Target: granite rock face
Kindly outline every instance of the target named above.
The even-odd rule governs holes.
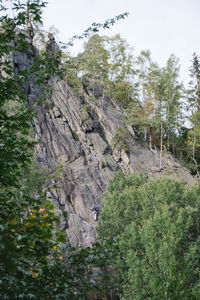
[[[51,77],[48,80],[48,84],[51,84],[51,90],[45,98],[42,105],[37,108],[38,119],[33,122],[36,138],[38,142],[36,149],[37,160],[42,167],[46,167],[51,172],[55,171],[59,165],[62,169],[62,177],[54,181],[62,187],[58,189],[52,189],[51,194],[55,208],[56,213],[63,211],[67,211],[67,218],[62,220],[62,228],[66,230],[66,234],[69,241],[73,246],[81,245],[85,246],[89,245],[96,240],[96,228],[98,221],[94,220],[94,215],[91,209],[92,206],[97,208],[97,214],[101,213],[103,195],[106,187],[117,170],[121,170],[127,173],[135,171],[144,171],[149,177],[160,176],[161,173],[185,180],[191,185],[196,181],[186,169],[182,168],[178,161],[169,155],[163,158],[163,169],[159,171],[159,153],[150,151],[146,146],[141,144],[135,135],[133,128],[127,128],[129,138],[127,142],[130,150],[126,152],[119,147],[113,147],[113,138],[116,134],[118,128],[125,128],[120,107],[113,101],[107,98],[103,98],[100,93],[91,100],[87,93],[83,96],[79,96],[71,90],[66,81]],[[15,68],[29,68],[37,51],[32,48],[28,53],[14,53],[12,59]],[[33,78],[30,79],[25,88],[29,105],[31,105],[42,91],[37,87]]]

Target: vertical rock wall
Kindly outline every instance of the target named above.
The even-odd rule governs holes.
[[[128,128],[129,136],[128,141],[129,149],[128,153],[113,146],[112,140],[118,129],[125,127],[122,117],[122,112],[116,103],[107,98],[97,97],[91,101],[89,96],[85,93],[85,97],[74,94],[65,81],[57,78],[50,78],[47,83],[51,85],[51,91],[44,97],[43,104],[36,108],[38,117],[33,123],[36,138],[38,142],[36,149],[37,159],[40,165],[47,168],[53,173],[58,165],[63,167],[62,177],[58,182],[62,188],[51,191],[51,195],[56,208],[56,212],[67,211],[68,213],[67,219],[62,219],[62,226],[66,231],[68,239],[73,246],[80,245],[86,246],[95,241],[97,221],[95,221],[91,207],[94,206],[98,208],[98,214],[101,211],[103,194],[109,181],[117,170],[121,170],[127,173],[134,171],[144,171],[149,177],[160,174],[158,167],[159,163],[157,155],[140,144],[137,139],[132,128]],[[163,168],[162,172],[167,172],[186,179],[190,183],[195,181],[183,167],[169,155],[163,159]],[[32,45],[30,51],[14,53],[12,59],[15,70],[30,68],[30,67],[37,52]],[[25,88],[29,105],[33,105],[34,101],[42,92],[35,84],[34,78],[30,77],[29,81],[24,88]]]

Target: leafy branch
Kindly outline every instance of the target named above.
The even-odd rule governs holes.
[[[95,23],[95,22],[80,35],[75,35],[71,38],[70,38],[68,43],[64,43],[60,42],[62,48],[64,49],[70,46],[73,46],[74,41],[76,41],[77,39],[81,40],[79,39],[87,38],[92,32],[95,33],[100,32],[98,31],[102,28],[105,29],[109,29],[111,25],[112,26],[118,21],[121,19],[123,19],[126,17],[128,17],[129,13],[126,12],[114,17],[107,20],[103,23]]]

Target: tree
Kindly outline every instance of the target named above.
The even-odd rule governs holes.
[[[17,14],[13,19],[6,14],[1,17],[1,27],[0,36],[1,44],[0,48],[1,64],[0,87],[1,96],[0,115],[0,140],[1,148],[0,171],[0,186],[1,190],[0,199],[1,212],[0,217],[1,230],[0,263],[1,280],[0,293],[2,299],[27,299],[34,298],[33,286],[36,277],[43,277],[43,272],[46,268],[50,268],[50,258],[52,255],[54,267],[59,259],[60,252],[57,248],[57,243],[60,238],[59,232],[54,238],[54,223],[57,219],[52,212],[53,207],[49,201],[45,196],[44,182],[41,178],[41,171],[32,168],[33,152],[35,143],[32,137],[31,127],[32,109],[26,105],[26,95],[23,89],[23,85],[28,78],[28,74],[27,70],[20,70],[17,75],[14,70],[10,60],[10,51],[20,51],[29,47],[26,32],[17,30],[17,26],[21,27],[25,26],[27,10],[32,14],[35,21],[40,21],[41,9],[45,5],[43,1],[15,2],[15,7]],[[30,180],[34,180],[34,189],[30,184]],[[7,9],[2,5],[0,9]]]
[[[151,54],[149,50],[145,51],[141,51],[141,54],[137,57],[136,61],[136,65],[137,65],[139,69],[137,71],[140,89],[140,102],[142,106],[144,111],[144,115],[143,117],[147,119],[150,119],[154,110],[154,105],[150,87],[150,80],[149,74],[152,62],[150,56]],[[147,140],[147,126],[148,125],[144,124],[144,139]]]
[[[155,128],[157,123],[155,118],[156,114],[156,103],[154,87],[157,86],[158,74],[158,66],[152,62],[150,55],[150,51],[149,50],[145,51],[142,51],[140,55],[136,58],[136,69],[138,84],[137,82],[138,88],[138,94],[136,97],[135,101],[132,101],[126,110],[127,116],[127,125],[138,125],[141,133],[143,133],[144,140],[149,142],[149,147],[152,151],[152,142],[153,128]],[[154,137],[154,148],[156,145],[156,140]]]
[[[91,248],[81,249],[73,249],[68,245],[62,232],[56,229],[59,218],[54,216],[54,208],[47,196],[50,187],[48,184],[49,178],[47,173],[35,164],[34,149],[35,144],[31,123],[36,116],[34,108],[44,102],[44,95],[50,89],[46,81],[49,75],[63,78],[64,73],[59,61],[55,60],[55,56],[43,51],[36,57],[37,51],[32,45],[33,35],[31,21],[37,24],[41,24],[41,13],[47,2],[40,0],[29,0],[13,1],[11,9],[15,9],[15,15],[9,16],[8,9],[9,4],[6,0],[0,5],[1,13],[0,22],[1,26],[0,35],[0,144],[1,151],[0,162],[0,288],[0,299],[87,299],[91,294],[101,290],[93,279],[94,275],[92,271],[94,267],[100,267],[103,263],[99,253],[103,252],[102,248],[97,244]],[[41,96],[32,107],[27,105],[27,82],[31,79],[41,92]],[[97,31],[101,27],[108,27],[128,14],[122,14],[106,21],[104,24],[94,24],[83,33],[87,36],[92,31]],[[24,69],[14,65],[13,55],[25,55],[27,50],[27,56],[34,57],[30,64]],[[84,36],[78,36],[72,40]]]
[[[89,38],[88,42],[84,44],[84,50],[79,56],[80,63],[79,68],[80,72],[81,72],[85,79],[91,81],[92,85],[93,94],[94,96],[95,87],[99,85],[104,86],[108,79],[108,60],[109,54],[107,50],[106,50],[104,46],[105,38],[100,36],[97,33]]]
[[[31,57],[32,51],[37,52],[30,43],[31,38],[26,29],[28,14],[34,22],[41,22],[41,10],[45,5],[45,1],[36,0],[28,1],[13,1],[13,8],[16,12],[15,17],[10,17],[6,9],[7,0],[1,6],[1,11],[5,12],[0,19],[1,28],[0,33],[0,91],[1,95],[0,102],[0,146],[1,150],[0,163],[0,299],[86,299],[90,293],[99,290],[95,282],[90,280],[92,267],[97,266],[95,251],[99,251],[98,247],[89,248],[78,251],[70,248],[61,232],[55,228],[59,220],[54,214],[54,208],[46,193],[51,188],[47,185],[48,175],[35,164],[34,151],[35,143],[31,126],[31,122],[35,116],[34,107],[27,106],[27,81],[31,78],[45,93],[47,74],[63,75],[56,61],[46,53],[41,53],[27,69],[14,68],[12,58],[13,53],[20,55],[26,50]],[[36,101],[37,107],[41,104]]]
[[[171,55],[169,59],[167,61],[166,66],[163,70],[163,77],[164,93],[163,97],[165,102],[165,112],[166,140],[167,150],[169,151],[172,145],[171,144],[173,136],[177,134],[177,132],[178,128],[183,124],[183,119],[182,121],[181,119],[181,110],[182,106],[181,99],[183,91],[182,83],[181,85],[178,81],[179,71],[178,59],[173,55]]]
[[[98,232],[101,240],[108,244],[115,255],[113,258],[111,265],[113,269],[113,282],[111,282],[115,288],[115,292],[120,293],[121,299],[198,299],[200,291],[199,282],[199,242],[198,238],[199,232],[198,224],[200,215],[199,198],[200,187],[198,185],[190,191],[187,189],[183,182],[179,182],[166,178],[162,178],[154,180],[148,180],[143,174],[132,174],[127,176],[118,172],[111,182],[107,189],[104,200],[104,208],[100,217]]]
[[[144,132],[144,140],[149,142],[149,147],[153,152],[152,144],[155,148],[158,144],[160,148],[160,169],[162,169],[162,152],[165,145],[166,149],[174,152],[174,145],[178,129],[183,121],[181,112],[182,104],[182,86],[178,81],[178,74],[179,68],[177,59],[173,54],[167,61],[166,67],[160,68],[156,63],[152,62],[150,55],[150,51],[142,51],[136,60],[139,92],[138,95],[138,105],[136,101],[131,103],[127,110],[127,123],[130,125],[139,125]]]
[[[135,88],[132,80],[134,76],[133,57],[130,47],[125,40],[118,35],[111,38],[95,34],[90,37],[84,45],[84,51],[71,60],[72,62],[76,62],[77,76],[82,79],[82,83],[92,90],[94,96],[95,87],[101,87],[102,91],[102,96],[109,96],[126,106],[131,102],[135,92]]]
[[[188,101],[189,119],[193,127],[189,130],[188,135],[188,142],[189,150],[191,153],[191,157],[190,157],[194,164],[197,176],[199,176],[199,168],[200,146],[200,63],[199,58],[195,53],[193,56],[193,65],[191,69],[191,74],[192,80],[190,83],[190,88],[188,91]]]
[[[109,86],[108,95],[112,96],[126,107],[131,103],[134,96],[135,91],[134,80],[135,71],[134,69],[133,50],[127,42],[118,34],[110,38],[107,37],[107,46],[109,53],[109,81],[110,79]]]

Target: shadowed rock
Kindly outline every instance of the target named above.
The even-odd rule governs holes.
[[[56,213],[67,210],[68,214],[67,220],[63,219],[61,225],[65,230],[69,241],[73,246],[80,245],[87,246],[96,240],[96,227],[98,222],[95,220],[91,208],[93,206],[98,207],[98,214],[101,213],[103,195],[106,187],[116,171],[121,170],[127,173],[135,171],[143,171],[150,177],[161,175],[163,173],[185,180],[190,184],[195,183],[194,179],[172,156],[168,155],[163,158],[163,169],[160,173],[159,166],[159,153],[154,153],[139,143],[135,136],[134,131],[130,126],[127,130],[130,132],[128,141],[129,149],[127,152],[112,145],[113,138],[120,127],[125,127],[122,117],[122,113],[119,106],[114,102],[107,98],[103,98],[101,92],[92,102],[88,100],[88,93],[85,97],[76,95],[69,87],[66,81],[51,77],[48,82],[51,86],[51,91],[47,94],[48,104],[44,101],[42,105],[37,108],[38,119],[34,121],[33,125],[38,143],[36,147],[37,160],[42,167],[48,168],[50,172],[54,171],[58,165],[62,166],[62,177],[57,183],[63,187],[50,192],[55,208]],[[12,58],[15,65],[19,68],[29,68],[32,63],[34,54],[22,53],[14,53]],[[34,79],[31,77],[26,87],[27,97],[33,103],[42,91],[36,85]],[[59,49],[53,36],[49,34],[49,40],[47,43],[47,51],[55,56],[56,60],[60,59],[57,55]],[[83,109],[85,104],[91,107],[86,114]]]

